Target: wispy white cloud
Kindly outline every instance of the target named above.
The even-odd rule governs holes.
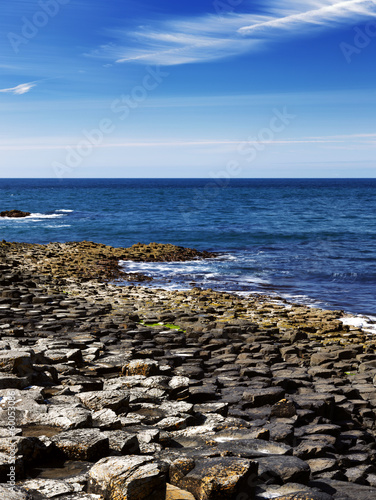
[[[36,82],[30,82],[28,83],[21,84],[15,87],[3,89],[0,89],[1,94],[2,93],[10,93],[16,95],[21,95],[26,93],[29,92],[32,88],[36,86]]]
[[[273,28],[284,29],[292,29],[307,28],[307,24],[315,26],[330,26],[345,22],[352,21],[357,17],[376,15],[376,1],[372,0],[347,0],[345,1],[334,1],[329,5],[317,5],[325,2],[308,2],[307,7],[310,3],[317,6],[315,8],[306,10],[302,12],[294,13],[284,16],[274,18],[263,22],[250,24],[239,29],[240,33],[249,35],[261,30],[269,30]],[[304,8],[304,3],[301,3],[301,8]]]
[[[197,62],[204,62],[242,54],[246,52],[263,48],[266,42],[278,40],[282,37],[309,34],[312,30],[320,28],[330,29],[345,24],[354,25],[358,20],[376,17],[376,0],[348,0],[344,1],[332,0],[283,0],[271,0],[265,2],[262,13],[236,12],[226,15],[210,14],[203,16],[149,23],[132,32],[118,30],[111,32],[118,43],[103,46],[92,52],[91,56],[114,60],[119,63],[132,61],[146,64],[175,65]]]
[[[250,144],[249,140],[219,139],[194,139],[190,140],[174,139],[170,139],[165,141],[148,141],[138,140],[132,141],[106,142],[92,146],[96,149],[110,148],[161,148],[184,147],[229,146],[235,148],[242,144]],[[259,141],[257,142],[274,145],[293,145],[316,144],[323,144],[330,148],[348,147],[350,146],[357,147],[361,145],[373,147],[376,147],[376,133],[372,132],[368,133],[363,133],[326,136],[315,136],[293,137],[269,141]],[[63,150],[68,146],[74,147],[75,142],[74,138],[26,138],[21,141],[9,140],[0,142],[0,150],[16,151],[33,150]]]

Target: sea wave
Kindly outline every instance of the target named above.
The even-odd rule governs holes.
[[[356,315],[355,316],[351,315],[352,316],[346,316],[340,319],[344,325],[351,326],[356,328],[360,328],[366,332],[376,334],[376,316]]]
[[[43,226],[46,228],[62,228],[71,227],[71,225],[63,224],[58,224],[54,225],[49,225]]]
[[[35,213],[31,213],[31,215],[24,218],[27,219],[31,219],[29,218],[38,219],[43,219],[58,218],[63,217],[63,214],[49,214]]]
[[[225,253],[209,259],[206,260],[227,261],[235,261],[239,260],[239,257],[237,255],[227,254],[229,253]]]
[[[119,264],[128,273],[136,272],[144,274],[153,278],[153,282],[146,282],[142,285],[153,288],[157,287],[169,290],[186,290],[194,286],[209,288],[231,292],[242,291],[254,292],[259,288],[271,287],[270,282],[264,278],[251,273],[239,273],[239,269],[233,268],[233,263],[239,259],[237,255],[234,260],[230,255],[226,255],[223,260],[216,259],[195,260],[182,262],[146,262],[120,261]]]
[[[16,222],[20,223],[21,222],[33,220],[47,219],[54,218],[58,218],[63,216],[63,214],[49,214],[31,213],[29,216],[17,218],[15,217],[2,217],[3,220],[7,220]]]

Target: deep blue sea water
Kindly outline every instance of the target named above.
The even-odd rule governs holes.
[[[137,242],[163,242],[221,252],[221,257],[209,261],[171,264],[126,264],[128,270],[141,271],[157,276],[152,286],[175,288],[188,288],[193,285],[225,290],[274,294],[294,300],[331,308],[341,308],[349,312],[376,315],[376,179],[277,180],[239,179],[228,181],[197,179],[84,179],[80,180],[28,179],[1,179],[0,184],[0,210],[18,209],[30,211],[34,215],[25,219],[0,219],[0,239],[40,243],[88,240],[119,246],[129,246]]]

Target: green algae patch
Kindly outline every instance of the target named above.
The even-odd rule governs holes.
[[[179,326],[172,324],[164,324],[164,326],[170,329],[178,330],[182,330]]]
[[[183,329],[177,325],[171,324],[164,324],[163,322],[153,323],[149,323],[141,321],[140,323],[148,327],[158,327],[162,326],[167,328],[169,329],[176,330],[181,332],[185,332],[186,330]]]

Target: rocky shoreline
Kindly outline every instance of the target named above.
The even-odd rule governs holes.
[[[171,245],[137,245],[125,250],[88,242],[40,245],[0,242],[0,403],[1,407],[0,492],[8,500],[78,499],[227,500],[367,500],[376,499],[376,389],[373,381],[376,374],[375,336],[342,323],[343,311],[327,311],[290,304],[260,296],[247,298],[206,290],[173,291],[110,284],[116,279],[143,280],[120,271],[118,260],[185,260],[215,256]]]

